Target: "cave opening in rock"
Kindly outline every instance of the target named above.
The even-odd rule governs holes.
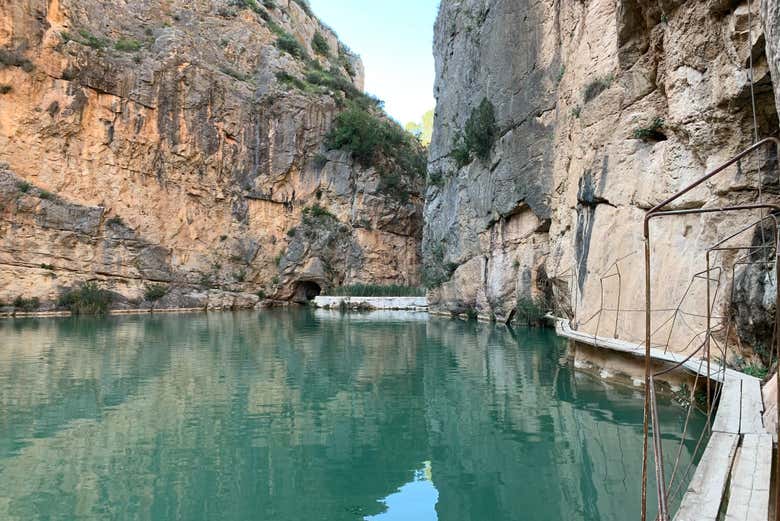
[[[320,285],[312,281],[300,281],[296,286],[295,292],[293,300],[299,303],[305,303],[312,300],[316,297],[321,294],[321,289]]]

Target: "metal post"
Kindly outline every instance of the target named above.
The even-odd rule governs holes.
[[[776,308],[775,321],[775,346],[777,354],[776,361],[777,366],[776,373],[776,432],[778,443],[778,453],[776,457],[775,474],[775,517],[776,521],[780,521],[780,330],[777,329],[780,324],[780,291],[778,291],[778,284],[780,284],[780,227],[776,226],[775,231],[776,259],[775,257],[776,287],[776,300],[775,304]]]
[[[649,389],[651,366],[650,359],[651,313],[650,309],[651,295],[650,279],[650,249],[649,220],[647,214],[644,220],[645,273],[645,325],[646,329],[645,334],[645,393],[644,408],[643,431],[643,449],[642,472],[641,503],[642,503],[641,516],[641,521],[646,521],[647,515],[647,488],[648,432],[649,396]]]
[[[710,349],[711,345],[710,338],[711,323],[710,290],[710,252],[709,249],[706,253],[706,307],[707,305],[706,316],[705,347],[706,366],[707,370],[706,387],[706,402],[707,416],[706,427],[710,431],[712,426],[711,421],[712,414],[711,393],[711,354]],[[725,364],[725,360],[722,362]]]

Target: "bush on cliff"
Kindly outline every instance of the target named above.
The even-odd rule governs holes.
[[[451,154],[460,167],[467,165],[476,157],[484,161],[489,158],[498,135],[498,128],[496,122],[494,105],[485,97],[477,107],[473,108],[462,132],[457,133]]]
[[[414,177],[424,177],[426,169],[426,159],[424,151],[415,138],[395,122],[377,115],[356,103],[349,103],[347,109],[336,117],[334,124],[326,139],[326,145],[331,149],[347,149],[362,167],[383,166],[387,174],[391,171],[402,175]]]
[[[151,302],[155,302],[159,300],[165,296],[168,292],[168,287],[163,284],[150,284],[145,286],[144,295],[144,300]]]
[[[37,310],[40,306],[40,300],[36,297],[29,298],[25,298],[21,296],[17,296],[14,300],[12,304],[15,309],[25,312],[29,312]]]
[[[293,36],[288,33],[284,33],[277,38],[276,47],[285,52],[298,59],[308,59],[309,55],[304,48]]]
[[[113,300],[113,296],[111,292],[101,288],[94,282],[88,282],[83,284],[80,288],[68,290],[61,295],[58,301],[59,306],[67,308],[75,315],[97,315],[106,314],[110,305]]]
[[[316,53],[326,56],[330,53],[330,49],[326,39],[318,30],[314,35],[311,42],[312,48]]]

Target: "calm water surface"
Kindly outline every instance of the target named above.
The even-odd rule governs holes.
[[[573,369],[563,344],[549,331],[519,330],[406,314],[367,315],[287,310],[240,314],[207,314],[0,321],[0,520],[179,520],[380,521],[625,520],[638,518],[641,459],[642,396],[634,390],[610,385]],[[666,402],[661,405],[667,455],[676,451],[686,411]],[[690,438],[699,434],[703,423],[697,415]],[[688,462],[695,443],[688,439],[683,457]]]

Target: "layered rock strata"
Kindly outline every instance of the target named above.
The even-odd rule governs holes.
[[[215,0],[199,2],[150,0],[131,2],[17,0],[0,4],[0,160],[5,164],[0,222],[3,227],[0,280],[0,299],[6,301],[21,295],[52,303],[66,287],[94,279],[128,300],[141,300],[145,284],[160,283],[205,292],[213,289],[287,299],[301,293],[301,284],[310,284],[313,291],[344,283],[418,283],[422,205],[421,180],[403,179],[399,191],[384,190],[379,169],[355,163],[349,153],[330,149],[323,142],[349,96],[362,96],[363,64],[312,14],[306,3],[287,0],[268,2]],[[293,229],[305,227],[305,209],[321,208],[334,218],[326,231],[337,238],[338,247],[324,249]]]

